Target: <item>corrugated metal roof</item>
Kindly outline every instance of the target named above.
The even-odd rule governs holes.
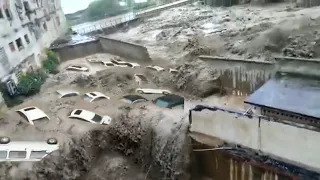
[[[317,118],[320,118],[320,79],[309,78],[296,76],[277,76],[267,82],[260,88],[251,95],[245,100],[245,103],[261,106],[268,107],[291,112],[297,113],[299,114]]]

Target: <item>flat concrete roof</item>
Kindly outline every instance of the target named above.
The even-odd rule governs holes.
[[[246,99],[245,103],[282,110],[320,119],[320,79],[311,78],[300,76],[278,75],[268,81],[261,87]]]

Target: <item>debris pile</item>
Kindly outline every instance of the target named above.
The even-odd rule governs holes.
[[[320,49],[320,36],[317,31],[309,33],[308,33],[304,35],[300,35],[293,37],[291,36],[287,39],[289,39],[289,44],[282,50],[283,54],[283,55],[291,57],[311,58],[314,58],[319,56],[319,53],[317,53]]]
[[[173,119],[162,112],[154,112],[154,114],[150,114],[150,110],[144,108],[136,109],[127,106],[119,107],[122,112],[109,127],[101,128],[96,128],[80,136],[75,134],[72,137],[70,143],[61,150],[50,155],[41,161],[31,165],[27,168],[17,164],[10,165],[2,164],[4,172],[0,175],[0,179],[12,180],[27,179],[50,180],[58,180],[94,179],[105,179],[106,175],[112,179],[156,179],[185,179],[189,176],[187,171],[189,160],[189,139],[186,134],[188,129],[188,121],[181,116],[177,119]],[[19,177],[16,173],[13,177],[12,173],[19,171]]]

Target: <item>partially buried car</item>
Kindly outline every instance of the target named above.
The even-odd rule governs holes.
[[[11,141],[9,137],[0,137],[0,162],[9,161],[19,162],[20,161],[39,161],[55,151],[59,149],[58,139],[54,138],[50,138],[46,140],[48,141]]]
[[[76,65],[71,65],[67,67],[66,70],[73,71],[79,71],[88,72],[89,70],[90,69],[84,66]]]
[[[171,91],[163,89],[157,89],[143,88],[140,88],[136,89],[136,92],[140,94],[163,94],[167,95],[168,94],[172,94]]]
[[[34,125],[34,121],[46,118],[50,120],[50,118],[40,109],[36,107],[32,106],[30,107],[28,107],[15,111],[23,115],[28,121],[31,125]]]
[[[67,89],[59,89],[61,90],[57,90],[56,92],[59,98],[63,98],[77,96],[81,95],[79,93],[79,92]]]
[[[100,115],[90,111],[82,109],[75,109],[70,113],[69,118],[74,118],[82,120],[95,124],[100,124],[109,125],[111,123],[112,119],[111,117],[104,115],[106,116],[100,116]]]
[[[137,95],[125,95],[127,96],[123,96],[122,101],[128,103],[133,104],[141,102],[144,102],[149,101],[147,99],[141,96]]]
[[[151,70],[161,72],[161,71],[165,71],[165,69],[159,66],[149,65],[151,66],[146,66],[146,68]]]
[[[172,109],[174,107],[182,106],[183,109],[184,107],[184,98],[180,96],[173,94],[169,94],[171,95],[167,95],[159,97],[152,101],[154,104],[160,107],[162,107]]]
[[[83,97],[83,99],[86,101],[91,102],[103,99],[109,99],[111,98],[107,96],[100,92],[98,92],[94,91],[96,92],[92,92],[86,93]]]

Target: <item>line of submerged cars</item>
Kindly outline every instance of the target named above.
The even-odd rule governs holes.
[[[11,141],[9,137],[0,137],[0,162],[7,161],[17,161],[15,162],[28,161],[30,162],[35,161],[39,161],[47,156],[53,152],[59,149],[58,139],[54,138],[50,138],[45,141]],[[123,96],[120,100],[126,103],[133,104],[142,102],[146,102],[149,100],[141,95],[143,94],[162,94],[161,96],[151,101],[157,106],[170,109],[175,108],[184,107],[184,98],[178,95],[172,94],[172,92],[168,90],[160,89],[147,89],[139,88],[135,91],[139,94],[134,94]],[[82,120],[90,123],[97,124],[107,125],[111,123],[112,118],[106,115],[102,116],[94,112],[83,109],[73,109],[68,116],[70,118]],[[33,106],[34,107],[27,107],[16,111],[20,114],[24,116],[31,125],[35,125],[33,122],[45,118],[50,119],[48,115],[45,112],[38,108]],[[101,99],[109,99],[111,98],[100,92],[88,92],[83,95],[82,98],[85,101],[92,103]],[[59,98],[66,98],[76,96],[80,96],[79,92],[71,90],[58,90],[56,93]]]
[[[113,58],[109,61],[103,61],[95,59],[87,58],[87,61],[90,63],[95,64],[99,64],[105,67],[109,67],[107,68],[114,67],[125,67],[134,68],[141,67],[141,65],[137,63],[129,62],[122,60],[118,58]],[[73,71],[77,71],[88,72],[89,70],[89,68],[84,66],[78,65],[71,65],[67,67],[66,70]],[[149,66],[144,67],[146,68],[155,71],[160,72],[165,71],[165,68],[158,66],[153,65],[149,65]],[[178,70],[173,68],[169,68],[169,72],[174,74],[178,72]]]

